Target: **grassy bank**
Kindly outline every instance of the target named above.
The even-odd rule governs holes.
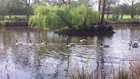
[[[9,16],[11,15],[6,15],[4,19],[4,21],[0,21],[0,26],[3,27],[27,27],[28,25],[28,24],[27,20],[26,15],[13,15]]]
[[[135,21],[136,23],[136,21],[139,22],[140,22],[140,16],[134,16],[134,18],[132,20],[130,15],[124,15],[122,19],[121,18],[119,15],[117,19],[115,15],[114,17],[111,13],[111,15],[109,15],[108,19],[106,14],[105,17],[106,22],[113,23],[124,23],[131,22]]]

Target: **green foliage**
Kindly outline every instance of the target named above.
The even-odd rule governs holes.
[[[58,6],[46,6],[48,7],[44,6],[34,6],[33,9],[34,9],[34,13],[35,15],[34,16],[36,17],[31,17],[29,21],[29,24],[32,28],[32,26],[44,29],[56,28],[54,27],[57,26],[58,22],[56,21],[58,21],[56,13],[57,7]],[[34,20],[36,21],[33,21]]]
[[[88,68],[88,65],[90,60],[91,54],[89,54],[86,59],[86,62],[84,66],[83,65],[81,66],[78,65],[78,62],[77,64],[74,68],[71,66],[72,62],[71,60],[72,54],[70,57],[69,61],[68,74],[68,79],[94,79],[93,74],[94,74],[93,70],[92,72],[89,72],[87,68]]]
[[[84,68],[86,70],[88,66],[88,64],[90,60],[91,54],[89,54],[86,61]]]
[[[99,16],[100,16],[98,12],[92,9],[92,7],[87,7],[84,5],[82,5],[78,7],[73,11],[73,17],[74,17],[72,21],[73,21],[73,24],[76,24],[76,28],[79,29],[79,28],[88,27],[88,28],[91,27],[91,23],[98,23],[100,19]]]
[[[2,9],[2,7],[0,7],[0,12],[4,11],[4,14],[7,15],[23,15],[24,14],[25,16],[26,12],[26,6],[22,1],[18,0],[2,0],[5,2],[1,3],[3,2],[0,2],[0,6],[4,5]]]
[[[73,27],[78,28],[76,29],[82,28],[84,27],[89,28],[91,27],[93,23],[95,23],[99,22],[99,13],[97,11],[93,10],[93,8],[92,7],[88,7],[84,5],[82,5],[78,7],[74,8],[70,8],[68,5],[64,5],[59,7],[60,6],[40,6],[42,5],[38,6],[34,5],[33,8],[33,10],[34,16],[30,18],[29,23],[30,26],[34,28],[35,27],[41,28],[54,29],[60,29],[68,26],[69,28]]]
[[[28,24],[29,24],[31,28],[43,28],[42,25],[43,25],[42,22],[43,24],[42,20],[43,16],[39,15],[35,16],[32,16],[30,19]]]
[[[65,5],[60,7],[57,9],[58,20],[59,18],[60,23],[62,23],[62,26],[70,26],[68,25],[72,24],[72,13],[70,8],[68,7],[70,6]]]
[[[26,6],[22,4],[18,4],[12,8],[8,8],[7,12],[6,13],[6,14],[19,15],[26,14]],[[12,7],[12,5],[8,6],[11,7]]]

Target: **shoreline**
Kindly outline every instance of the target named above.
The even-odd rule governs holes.
[[[106,23],[105,25],[114,27],[117,26],[140,26],[140,23],[139,22],[137,23],[123,22],[119,22],[121,23]]]

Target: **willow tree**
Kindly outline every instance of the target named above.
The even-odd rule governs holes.
[[[87,28],[91,27],[92,22],[93,23],[95,23],[99,22],[99,13],[97,11],[93,10],[93,8],[92,7],[88,7],[84,5],[82,5],[78,7],[74,8],[70,8],[69,5],[64,5],[62,6],[36,6],[33,8],[34,16],[31,17],[29,21],[29,25],[34,28],[39,28],[56,29],[60,29],[65,27],[74,28],[81,28],[85,27]]]
[[[100,18],[99,15],[100,14],[91,7],[88,7],[84,5],[82,5],[78,7],[73,11],[73,24],[75,24],[75,27],[78,28],[87,28],[91,27],[91,24],[94,23],[98,23]]]
[[[67,27],[72,28],[73,27],[72,24],[72,18],[73,20],[72,16],[72,12],[70,8],[68,7],[70,6],[65,5],[63,6],[62,6],[57,9],[57,13],[59,21],[64,24],[66,25],[64,26],[69,26]]]
[[[57,6],[34,6],[33,9],[34,16],[31,17],[29,21],[29,25],[34,28],[44,28],[42,29],[46,28],[44,29],[56,28],[54,27],[58,25],[58,21],[56,13],[57,9]]]

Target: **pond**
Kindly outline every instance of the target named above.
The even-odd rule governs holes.
[[[69,36],[69,42],[74,43],[75,43],[75,47],[71,47],[71,48],[66,47],[65,35],[59,35],[50,31],[42,31],[29,29],[19,28],[1,28],[0,31],[0,79],[66,79],[68,75],[68,68],[74,69],[75,68],[79,68],[81,72],[83,70],[80,68],[87,66],[87,73],[91,72],[95,73],[92,75],[98,77],[95,79],[102,79],[103,76],[102,73],[107,73],[106,78],[108,77],[110,73],[112,73],[114,69],[118,69],[116,68],[121,64],[123,64],[123,66],[127,67],[129,66],[129,62],[134,61],[136,61],[140,59],[140,52],[139,54],[140,48],[133,48],[129,49],[129,42],[137,37],[139,38],[140,36],[140,27],[114,27],[114,31],[117,32],[111,36]],[[99,44],[102,42],[111,46],[110,47],[101,49]],[[35,46],[30,47],[29,45],[30,40],[34,43],[37,45]],[[23,43],[24,44],[16,46],[16,40],[17,40]],[[40,44],[40,40],[47,42],[47,45],[42,45]],[[83,38],[88,40],[86,41],[88,42],[82,43],[78,40],[83,39]],[[102,69],[104,69],[104,72],[102,72]]]

